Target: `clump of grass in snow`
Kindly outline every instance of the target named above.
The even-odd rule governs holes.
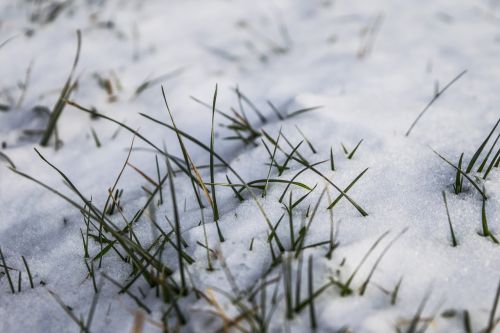
[[[306,270],[302,262],[307,250],[313,247],[329,246],[330,257],[337,244],[333,236],[333,217],[330,237],[322,242],[308,244],[307,240],[321,200],[328,189],[324,189],[314,207],[307,206],[307,211],[300,227],[296,227],[297,209],[316,188],[294,180],[302,173],[307,171],[315,173],[341,193],[330,204],[330,211],[344,196],[364,216],[368,214],[346,194],[368,169],[363,170],[343,191],[315,167],[328,160],[310,163],[300,154],[299,149],[304,140],[312,150],[317,150],[307,138],[294,145],[283,134],[274,139],[261,130],[258,134],[275,146],[268,150],[270,158],[270,166],[265,178],[245,182],[237,171],[216,152],[214,129],[217,92],[216,88],[212,105],[212,122],[209,146],[189,134],[178,129],[166,102],[164,90],[163,97],[173,125],[161,122],[147,115],[142,115],[176,133],[183,158],[170,155],[166,149],[160,149],[145,137],[124,124],[113,119],[69,101],[67,103],[81,110],[116,123],[147,143],[155,153],[165,157],[168,173],[162,177],[155,155],[156,177],[150,177],[144,172],[134,167],[126,160],[123,166],[129,165],[142,175],[145,180],[154,186],[154,190],[149,190],[147,203],[129,220],[121,209],[117,210],[124,221],[125,227],[120,228],[110,220],[106,213],[112,205],[117,206],[120,192],[116,188],[121,172],[112,188],[108,189],[108,199],[102,210],[84,196],[64,174],[41,155],[39,156],[58,172],[82,203],[75,202],[56,190],[18,171],[14,171],[36,182],[66,200],[85,214],[85,230],[81,231],[84,244],[84,257],[90,257],[85,263],[96,294],[100,290],[94,278],[101,267],[94,267],[93,261],[101,260],[108,253],[116,253],[122,260],[130,265],[131,275],[123,284],[106,275],[104,277],[120,288],[120,293],[126,293],[148,312],[149,308],[140,298],[133,293],[131,288],[141,277],[156,290],[156,295],[171,306],[163,318],[167,328],[168,316],[175,316],[180,324],[190,319],[184,316],[185,302],[180,302],[180,298],[193,291],[196,297],[205,298],[227,329],[266,331],[269,327],[274,313],[280,301],[276,287],[270,301],[266,291],[267,286],[283,279],[283,295],[286,311],[285,316],[290,319],[300,314],[302,310],[308,308],[311,328],[317,328],[316,310],[318,298],[332,286],[337,286],[344,297],[352,292],[349,282],[345,284],[333,278],[316,288],[314,281],[320,277],[314,267],[320,263],[309,257]],[[210,249],[206,235],[204,243],[197,243],[206,249],[209,271],[214,270],[209,256],[216,256],[228,278],[232,293],[216,290],[229,299],[238,312],[237,317],[231,318],[209,292],[205,293],[196,288],[189,276],[188,266],[194,261],[183,248],[187,245],[182,236],[182,215],[177,206],[174,172],[183,173],[192,182],[193,190],[200,200],[201,223],[204,227],[200,192],[204,193],[211,206],[216,226],[220,215],[216,202],[216,190],[228,186],[241,201],[246,193],[251,195],[269,227],[267,239],[272,259],[269,267],[258,280],[263,284],[246,290],[238,286],[227,266],[215,250]],[[163,203],[162,185],[169,180],[170,201],[174,215],[171,232],[165,232],[151,214],[151,224],[160,232],[151,243],[143,244],[135,234],[134,225],[156,196]],[[286,183],[286,188],[280,197],[279,204],[286,197],[285,212],[275,224],[271,223],[254,192],[256,188],[267,194],[268,187]],[[190,141],[206,151],[209,155],[210,183],[204,182],[198,167],[193,163],[185,145],[184,140]],[[365,292],[381,260],[395,241],[400,237],[401,233],[389,242],[379,255],[359,290],[361,295]],[[237,178],[240,183],[232,183],[226,174],[227,184],[215,182],[216,160]],[[290,181],[272,177],[272,173],[277,172],[279,177],[296,162],[301,168]],[[175,267],[166,266],[161,259],[162,253],[168,248],[176,252],[177,260]],[[279,225],[288,218],[288,236],[278,235]],[[307,295],[301,295],[303,270],[307,279]],[[96,256],[88,239],[96,240],[101,247]],[[239,103],[253,109],[243,95],[238,92]],[[301,188],[307,193],[300,195],[291,190],[291,185]],[[252,235],[250,250],[255,249],[257,236]],[[268,273],[279,272],[279,278],[269,278]],[[287,253],[284,245],[289,239],[291,252]],[[352,274],[351,280],[364,262],[365,257]],[[352,158],[361,142],[348,155]],[[333,153],[330,157],[331,169],[334,169]],[[381,240],[380,238],[366,256],[370,254]],[[174,171],[172,164],[180,169]],[[144,292],[138,287],[139,292],[145,296]],[[260,304],[255,300],[260,295]],[[174,279],[176,269],[179,274]],[[281,136],[286,143],[280,141]],[[77,323],[84,323],[78,319]]]
[[[475,177],[476,181],[472,179],[471,175],[477,162],[480,164],[475,173],[480,173],[484,171],[483,180],[485,180],[493,167],[497,166],[499,159],[500,152],[497,152],[486,168],[486,166],[488,161],[498,142],[500,137],[500,132],[497,136],[483,160],[481,162],[480,159],[481,155],[498,126],[500,122],[500,117],[491,130],[473,155],[464,171],[462,170],[463,152],[461,155],[457,166],[454,165],[441,155],[434,151],[437,155],[456,170],[455,182],[453,186],[455,193],[458,194],[463,191],[463,176],[485,197],[484,193],[481,190],[478,185],[479,181],[479,177]]]
[[[359,213],[363,216],[367,216],[368,214],[363,208],[341,189],[326,176],[321,172],[315,168],[315,164],[311,164],[309,163],[299,156],[300,157],[295,157],[288,153],[276,142],[267,134],[263,131],[266,137],[273,145],[277,146],[278,150],[282,152],[286,156],[304,166],[304,169],[300,171],[295,175],[293,179],[303,172],[309,170],[315,173],[321,177],[331,185],[357,209]],[[322,163],[327,161],[323,161],[321,162],[317,162],[317,164]],[[288,186],[285,190],[285,193],[288,188]],[[280,202],[282,200],[280,197]]]
[[[254,141],[262,135],[261,129],[248,118],[245,111],[245,105],[253,111],[259,119],[261,124],[265,124],[269,122],[269,117],[264,115],[262,111],[255,105],[250,98],[243,93],[239,87],[237,87],[233,90],[236,95],[238,103],[238,107],[230,107],[230,112],[226,112],[216,108],[215,112],[220,115],[230,123],[223,123],[220,125],[234,133],[224,138],[226,140],[234,140],[243,142],[246,145],[251,144],[255,144]],[[276,115],[278,120],[282,121],[313,111],[318,109],[322,106],[309,107],[303,108],[286,113],[278,109],[275,105],[268,101],[270,108]],[[194,101],[208,108],[213,109],[213,105],[202,101],[200,99],[190,96]]]
[[[481,194],[482,200],[482,214],[481,218],[482,224],[482,236],[490,238],[494,243],[499,243],[495,236],[490,232],[487,221],[486,212],[486,202],[487,198],[484,183],[481,190],[481,181],[485,180],[497,162],[499,153],[495,155],[488,165],[487,163],[499,140],[500,136],[499,133],[487,153],[480,162],[481,155],[500,123],[500,117],[475,152],[464,170],[462,170],[463,157],[465,155],[462,153],[456,166],[440,154],[434,151],[438,156],[454,169],[456,173],[455,180],[453,187],[455,194],[459,194],[464,190],[463,185],[463,178],[467,179],[472,186]],[[454,247],[457,244],[447,209],[448,219],[449,219],[450,231],[452,234],[452,243]],[[474,168],[477,163],[480,163],[475,173],[480,173],[484,171],[482,179],[473,173]],[[446,199],[443,191],[443,196],[446,206]]]

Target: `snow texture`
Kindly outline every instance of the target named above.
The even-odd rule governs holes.
[[[44,130],[48,117],[32,110],[36,105],[52,108],[70,71],[76,48],[76,29],[82,31],[82,48],[76,72],[78,86],[69,99],[127,124],[160,147],[165,144],[170,154],[182,156],[175,133],[139,115],[143,113],[170,123],[159,87],[162,83],[177,126],[208,145],[210,138],[211,110],[193,101],[190,95],[210,104],[218,84],[217,108],[228,112],[232,106],[238,109],[236,86],[257,106],[268,120],[264,125],[246,103],[244,107],[251,124],[276,138],[280,128],[294,146],[303,139],[298,126],[318,152],[314,153],[304,141],[298,152],[310,162],[327,161],[316,168],[343,189],[365,168],[369,170],[347,193],[369,213],[364,218],[344,197],[332,211],[338,246],[328,260],[328,244],[304,250],[304,268],[310,255],[314,257],[314,287],[319,288],[333,275],[345,281],[378,237],[390,231],[356,275],[353,295],[341,297],[337,288],[329,288],[314,301],[319,332],[336,332],[343,328],[360,333],[405,331],[426,294],[431,293],[422,316],[432,318],[427,332],[464,332],[462,310],[469,310],[473,333],[486,328],[500,275],[500,246],[481,235],[482,196],[464,179],[465,192],[455,195],[452,189],[456,172],[433,152],[432,148],[455,164],[463,151],[465,166],[500,116],[500,1],[421,0],[417,1],[376,0],[170,1],[152,0],[68,1],[53,21],[45,22],[51,1],[3,1],[0,5],[0,42],[14,37],[0,48],[0,104],[15,106],[0,115],[0,138],[2,150],[22,173],[29,174],[75,200],[79,200],[56,171],[38,157],[33,147],[68,176],[77,188],[101,208],[125,160],[133,135],[118,126],[104,119],[95,119],[67,104],[57,126],[62,147],[39,147],[40,136],[26,134],[26,130]],[[79,328],[49,294],[48,289],[56,293],[78,318],[87,316],[94,291],[84,261],[80,229],[85,230],[82,213],[56,195],[7,169],[8,163],[0,159],[0,246],[17,290],[17,270],[22,271],[22,292],[12,294],[2,267],[0,279],[0,332],[79,332]],[[209,204],[203,211],[209,246],[221,255],[211,260],[216,270],[207,272],[206,250],[196,242],[205,243],[198,206],[189,179],[180,173],[175,179],[183,237],[189,245],[186,251],[196,262],[188,267],[194,284],[201,292],[216,287],[232,292],[221,263],[223,259],[241,290],[253,285],[272,262],[266,237],[270,230],[248,192],[241,204],[229,188],[216,188],[221,228],[226,241],[220,244]],[[222,139],[233,132],[216,125],[215,149],[247,181],[267,178],[270,158],[260,138],[249,144]],[[120,332],[132,330],[137,303],[105,279],[90,331],[95,332]],[[212,332],[224,327],[207,302],[191,295],[179,301],[189,320],[181,332]],[[124,215],[129,221],[148,198],[142,187],[154,188],[130,166],[126,168],[118,186],[124,190],[121,200]],[[165,214],[173,221],[171,194],[166,185],[163,189],[164,203],[145,213],[133,229],[143,244],[150,244],[155,234],[149,221],[151,214],[169,232]],[[330,238],[330,211],[325,208],[339,194],[330,184],[304,242],[308,245],[322,242]],[[500,235],[500,171],[495,167],[484,183],[487,195],[486,214],[491,233]],[[327,182],[309,169],[296,179],[316,189],[294,210],[295,231],[304,223],[308,205],[312,210]],[[273,332],[311,332],[308,309],[287,321],[283,299],[277,308],[269,329]],[[253,190],[273,225],[285,211],[278,200],[286,185],[270,182],[266,197]],[[156,180],[155,154],[137,137],[129,163]],[[168,306],[156,297],[142,277],[130,289],[153,311],[148,317],[157,323]],[[100,270],[123,284],[130,280],[131,267],[111,252],[104,257]],[[406,130],[436,91],[464,70],[468,72],[443,93],[405,138]],[[407,231],[394,243],[378,266],[363,297],[357,291],[385,246],[407,227]],[[288,111],[317,106],[322,108],[280,121],[266,102]],[[185,143],[196,165],[209,165],[209,153],[189,141]],[[446,191],[451,219],[459,245],[453,248],[441,191]],[[238,315],[234,306],[220,293],[213,294],[229,317]],[[176,270],[173,278],[178,279],[176,252],[170,246],[162,259]],[[294,160],[279,178],[289,180],[303,167]],[[286,248],[290,244],[287,217],[277,231]],[[174,72],[139,94],[134,93],[144,81]],[[226,183],[225,174],[238,181],[226,168],[216,168],[216,182]],[[27,258],[36,286],[31,290],[21,256]],[[111,80],[113,98],[99,85],[98,77]],[[363,139],[353,159],[346,159],[341,144],[350,150]],[[391,294],[401,277],[402,281],[396,304],[391,306]],[[308,192],[302,188],[291,186],[294,199]],[[25,96],[21,99],[27,69],[32,66]],[[101,248],[90,240],[89,254],[94,257]],[[303,298],[307,297],[307,269],[303,269]],[[145,322],[144,332],[162,331],[150,322]],[[334,149],[335,171],[330,170],[330,146]],[[455,317],[440,316],[446,309],[456,309]],[[115,213],[111,220],[123,226],[122,216]],[[268,277],[276,278],[282,270],[279,264]],[[160,156],[160,173],[166,174],[165,160]],[[97,133],[102,147],[97,147],[91,130]],[[287,157],[278,151],[276,160],[281,164]],[[216,124],[228,122],[217,113]],[[208,168],[201,173],[209,183]],[[275,168],[270,177],[278,178]]]

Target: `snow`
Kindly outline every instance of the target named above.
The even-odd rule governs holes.
[[[319,332],[335,332],[345,326],[354,332],[394,332],[398,324],[410,321],[428,290],[432,293],[423,313],[425,318],[437,314],[427,332],[463,332],[462,311],[469,310],[474,333],[486,328],[500,274],[499,246],[481,236],[481,197],[473,188],[456,196],[452,191],[455,171],[431,151],[431,147],[455,163],[463,151],[467,163],[499,117],[500,1],[423,0],[419,1],[276,0],[272,1],[213,0],[165,1],[155,0],[71,1],[54,21],[42,25],[28,19],[37,8],[37,1],[17,1],[0,3],[0,42],[14,37],[0,49],[0,104],[18,100],[28,66],[33,63],[27,94],[19,107],[0,114],[0,142],[18,170],[32,176],[77,200],[58,174],[39,158],[33,147],[68,176],[81,192],[101,208],[126,158],[133,135],[122,129],[113,140],[117,125],[102,119],[96,120],[68,105],[57,124],[63,147],[39,147],[39,139],[22,135],[25,129],[43,129],[47,119],[33,115],[33,106],[53,106],[69,73],[76,48],[76,29],[82,30],[82,50],[77,70],[79,86],[70,99],[130,125],[160,147],[165,142],[170,154],[182,156],[174,133],[138,115],[142,112],[169,123],[159,83],[134,97],[135,90],[144,81],[181,68],[181,73],[162,81],[178,128],[209,144],[211,112],[191,99],[191,95],[209,103],[218,84],[217,107],[224,111],[239,105],[232,89],[237,85],[271,120],[263,125],[246,105],[252,124],[276,137],[280,128],[294,145],[302,140],[297,124],[318,151],[315,155],[304,142],[299,153],[309,161],[327,160],[333,146],[336,171],[330,171],[329,161],[316,167],[343,189],[365,168],[370,169],[347,193],[370,214],[364,218],[344,198],[332,209],[339,243],[330,260],[326,258],[327,244],[304,251],[304,268],[310,255],[314,257],[314,285],[317,289],[338,271],[344,282],[377,238],[386,231],[390,232],[356,276],[351,286],[360,287],[385,245],[406,227],[408,231],[392,246],[379,265],[365,294],[342,297],[332,286],[315,301]],[[23,291],[12,295],[6,277],[0,275],[0,332],[76,332],[80,329],[46,291],[55,291],[77,316],[87,316],[94,291],[84,261],[80,228],[85,229],[81,213],[60,198],[8,169],[0,160],[0,246],[8,265],[23,272]],[[221,254],[240,289],[253,285],[271,263],[265,221],[249,195],[241,204],[229,188],[218,188],[217,199],[221,215],[219,224],[227,241],[219,243],[210,208],[203,210],[209,246]],[[216,270],[208,273],[206,251],[195,242],[205,243],[200,214],[189,179],[180,174],[175,180],[184,239],[191,245],[185,250],[197,261],[188,268],[197,288],[203,291],[216,287],[231,291],[220,260],[212,260]],[[100,332],[131,331],[137,304],[105,279],[90,331]],[[255,146],[223,140],[229,130],[217,126],[215,148],[246,181],[267,178],[269,157],[259,138]],[[179,302],[190,322],[181,331],[217,331],[223,322],[208,312],[209,304],[190,295]],[[128,220],[146,201],[142,186],[152,187],[133,168],[126,168],[118,187],[125,189],[121,201]],[[484,183],[488,197],[486,208],[489,227],[494,235],[500,233],[500,172],[495,168]],[[310,332],[309,311],[305,309],[293,321],[286,321],[283,301],[272,318],[271,331]],[[309,170],[296,180],[318,188],[294,211],[295,230],[299,229],[309,205],[315,206],[326,181]],[[329,240],[330,218],[325,195],[306,239],[306,245]],[[284,211],[277,201],[285,186],[271,183],[264,199],[255,191],[269,219],[275,224]],[[403,136],[413,120],[433,96],[436,80],[441,88],[466,68],[467,73],[443,94],[418,123],[409,137]],[[100,271],[125,284],[132,269],[112,253],[105,257]],[[144,301],[152,310],[151,319],[158,322],[166,307],[142,278],[130,290],[140,296],[138,286],[148,294]],[[155,157],[151,152],[134,150],[129,162],[149,175],[156,175]],[[294,110],[318,105],[323,108],[279,122],[265,101]],[[168,187],[164,188],[165,203],[155,208],[156,220],[169,231],[164,215],[174,218]],[[95,73],[107,78],[118,77],[122,90],[115,90],[115,102],[97,84]],[[146,212],[134,229],[143,243],[151,242],[153,232]],[[209,164],[209,154],[190,142],[187,149],[197,165]],[[453,248],[441,191],[447,191],[449,210],[459,245]],[[367,37],[360,32],[376,24],[378,18],[380,25],[365,56],[358,55]],[[392,290],[400,278],[404,280],[395,306],[381,289]],[[222,294],[213,293],[229,317],[238,313]],[[27,259],[37,287],[30,290],[21,255]],[[363,138],[363,142],[351,161],[345,158],[340,143],[351,149]],[[290,180],[302,167],[293,161],[280,178]],[[277,233],[289,245],[288,221],[285,217]],[[217,169],[216,182],[225,182],[226,172],[234,183],[238,181],[227,169]],[[170,247],[163,260],[176,269],[176,253]],[[267,40],[290,47],[286,53],[273,52]],[[447,309],[456,309],[460,315],[447,319],[438,314]],[[97,149],[90,128],[94,128],[103,146]],[[307,293],[307,270],[303,270],[303,298]],[[151,323],[145,323],[144,332],[161,331]],[[294,199],[307,192],[294,186]],[[100,248],[91,242],[90,255],[98,254]],[[280,31],[281,24],[287,28],[290,41]],[[136,137],[135,148],[148,147]],[[339,193],[329,185],[328,190],[334,199]],[[124,223],[118,214],[113,214],[113,222]],[[111,29],[101,27],[101,23],[114,22]],[[276,277],[282,269],[279,265],[270,276]],[[161,173],[167,170],[161,158]],[[215,122],[225,122],[219,114]],[[17,288],[17,272],[12,275]]]

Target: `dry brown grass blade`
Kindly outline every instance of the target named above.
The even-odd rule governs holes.
[[[132,168],[137,172],[150,183],[154,186],[157,187],[160,185],[151,178],[145,174],[145,173],[135,166],[128,162],[126,164]]]
[[[213,202],[207,187],[206,186],[204,181],[198,169],[191,159],[190,155],[186,152],[187,154],[188,159],[191,166],[190,167],[194,172],[196,178],[204,193],[211,206],[213,207]]]
[[[226,333],[231,332],[230,329],[233,327],[244,333],[249,333],[249,331],[243,328],[239,323],[244,317],[240,316],[234,319],[232,319],[227,316],[222,308],[216,300],[213,293],[212,289],[208,288],[205,296],[206,300],[215,308],[215,314],[221,318],[223,322],[223,327],[222,331]]]
[[[142,333],[144,328],[145,319],[145,315],[143,311],[137,310],[134,313],[134,319],[131,331],[131,333]]]

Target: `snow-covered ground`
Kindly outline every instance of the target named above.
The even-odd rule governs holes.
[[[284,266],[295,252],[291,250],[290,222],[284,206],[310,191],[292,184],[281,203],[277,202],[287,183],[269,182],[265,198],[257,187],[252,190],[272,226],[285,214],[276,231],[285,249],[280,263],[269,268],[280,252],[275,240],[268,242],[270,227],[249,191],[244,190],[241,203],[230,187],[216,186],[220,230],[226,241],[220,242],[209,201],[200,189],[204,207],[201,215],[190,179],[180,172],[173,178],[185,251],[195,262],[187,265],[189,294],[169,303],[141,275],[130,287],[131,294],[151,310],[142,329],[146,332],[161,332],[162,315],[174,331],[180,315],[171,307],[174,303],[188,323],[178,327],[184,332],[259,331],[257,319],[264,312],[271,332],[312,332],[312,303],[319,332],[377,332],[468,332],[463,318],[469,313],[471,332],[487,330],[500,276],[500,245],[481,235],[484,216],[492,234],[500,236],[500,169],[494,167],[485,181],[474,178],[479,162],[468,175],[487,196],[484,207],[481,193],[464,177],[462,194],[454,194],[455,170],[433,152],[432,148],[456,165],[463,151],[463,170],[500,117],[500,1],[439,0],[396,1],[308,0],[204,0],[74,0],[57,9],[52,1],[17,0],[0,2],[0,43],[12,38],[0,48],[0,104],[9,110],[0,112],[0,150],[16,168],[85,206],[59,174],[39,157],[34,148],[66,175],[91,203],[101,210],[125,161],[134,135],[111,121],[93,117],[68,104],[57,122],[57,134],[62,143],[56,151],[53,138],[47,148],[38,145],[49,116],[37,110],[54,107],[75,58],[78,29],[82,33],[81,51],[74,77],[78,84],[68,99],[128,125],[163,150],[184,160],[175,132],[140,115],[145,114],[171,124],[161,93],[161,83],[178,128],[210,145],[211,109],[192,100],[191,96],[211,105],[216,83],[218,88],[216,108],[235,118],[230,108],[241,114],[240,103],[258,137],[247,142],[223,139],[236,133],[224,126],[231,122],[216,112],[215,151],[247,182],[268,178],[269,164],[275,145],[261,133],[262,129],[275,140],[282,133],[274,160],[282,166],[293,148],[306,137],[281,175],[273,166],[269,178],[290,181],[304,166],[300,161],[325,162],[300,174],[296,181],[315,189],[292,210],[294,237],[299,237],[299,228],[313,219],[304,239],[301,260],[292,259],[292,306],[309,298],[308,259],[313,257],[313,291],[329,286],[287,320]],[[131,332],[140,321],[139,304],[100,273],[126,286],[137,273],[112,250],[100,259],[92,260],[102,248],[93,238],[88,239],[89,258],[84,258],[85,220],[81,212],[62,198],[10,170],[5,157],[0,157],[0,246],[16,293],[12,294],[4,264],[0,262],[0,332],[77,332],[81,329],[49,292],[54,292],[78,319],[86,323],[95,290],[86,265],[93,265],[99,296],[89,332]],[[130,159],[118,184],[123,216],[117,211],[107,217],[122,229],[144,205],[157,181],[156,154],[161,178],[168,174],[164,156],[136,136]],[[176,223],[168,177],[162,188],[162,204],[158,193],[133,228],[132,240],[147,249],[161,236],[152,219],[168,234],[172,229],[165,216]],[[160,279],[160,284],[181,283],[175,237],[172,233],[160,260],[174,272],[170,280]],[[347,193],[369,215],[363,216],[344,196],[333,209],[326,209],[339,193],[326,179],[344,190],[364,169],[369,168]],[[468,71],[447,89],[419,120],[408,138],[405,134],[414,119],[439,90],[464,70]],[[188,152],[196,166],[210,165],[210,153],[185,139]],[[215,183],[240,182],[228,167],[215,167]],[[340,284],[347,281],[367,252],[371,254],[350,283],[352,294],[342,296]],[[280,120],[267,101],[284,113],[315,106],[322,108]],[[253,305],[244,291],[264,281],[269,282],[265,294],[260,290]],[[442,194],[444,190],[458,246],[453,246]],[[387,249],[362,296],[360,290],[377,260]],[[264,124],[250,104],[235,93],[236,86],[267,119]],[[482,161],[500,131],[498,127],[480,156]],[[301,299],[296,298],[297,270],[302,273]],[[31,290],[22,255],[28,263],[35,285]],[[200,168],[201,178],[210,184],[209,168]],[[350,160],[341,145],[351,152],[362,138],[362,143]],[[337,245],[329,257],[332,226]],[[418,307],[428,297],[421,317],[416,317]],[[500,147],[496,141],[486,168]],[[208,270],[206,243],[214,270]],[[369,248],[387,231],[372,253]],[[316,215],[312,213],[325,187]],[[23,289],[17,292],[19,270]],[[395,303],[390,303],[401,280]],[[152,82],[146,89],[137,89],[147,81]],[[336,169],[332,172],[330,150]],[[149,250],[158,257],[156,245]],[[200,221],[203,215],[207,236]]]

